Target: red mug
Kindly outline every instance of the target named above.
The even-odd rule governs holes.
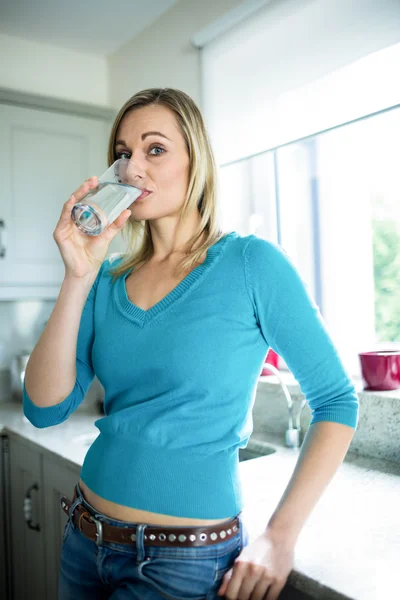
[[[358,353],[360,361],[363,380],[365,390],[372,390],[381,391],[392,390],[400,388],[400,349],[396,350],[378,350]]]
[[[271,348],[268,352],[264,362],[265,363],[272,364],[270,365],[274,366],[277,370],[278,368],[279,355],[275,353]],[[266,376],[273,375],[273,373],[269,370],[263,368],[261,374],[261,376]]]

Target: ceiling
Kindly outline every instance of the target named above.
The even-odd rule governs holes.
[[[117,50],[156,20],[178,0],[119,0],[114,4],[109,0],[38,0],[0,0],[0,33],[22,38],[28,40],[46,43],[72,50],[80,51],[98,56],[107,56]]]

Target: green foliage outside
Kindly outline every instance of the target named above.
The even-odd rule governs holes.
[[[400,224],[395,220],[373,218],[373,245],[374,265],[376,333],[378,342],[391,342],[400,343]]]

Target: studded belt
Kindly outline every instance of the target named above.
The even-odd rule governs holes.
[[[240,527],[240,522],[237,516],[229,520],[215,525],[187,527],[180,527],[146,524],[144,539],[144,546],[195,547],[213,545],[229,539],[237,535]],[[98,519],[82,504],[78,504],[74,510],[72,517],[73,524],[89,539],[99,545],[105,542],[112,542],[122,544],[131,544],[136,542],[136,526],[115,526]],[[65,513],[70,517],[70,507],[77,497],[75,488],[72,502],[63,495],[60,500],[61,506]]]

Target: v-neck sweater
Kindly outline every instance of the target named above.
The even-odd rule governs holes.
[[[81,470],[81,478],[92,491],[110,501],[135,508],[178,517],[205,519],[224,519],[238,514],[244,508],[238,466],[238,449],[246,447],[253,428],[252,414],[257,384],[268,349],[272,348],[282,357],[298,382],[311,410],[311,424],[321,421],[337,422],[356,429],[358,420],[358,398],[353,384],[333,344],[319,310],[294,264],[281,246],[253,235],[244,236],[231,231],[208,249],[205,261],[192,270],[169,294],[149,310],[143,310],[130,301],[126,288],[127,272],[113,283],[108,269],[116,264],[109,259],[103,262],[83,309],[77,342],[76,383],[72,392],[59,404],[41,408],[30,401],[24,385],[23,412],[35,427],[49,427],[65,421],[83,400],[96,373],[105,390],[104,415],[94,422],[100,433],[87,451]]]

